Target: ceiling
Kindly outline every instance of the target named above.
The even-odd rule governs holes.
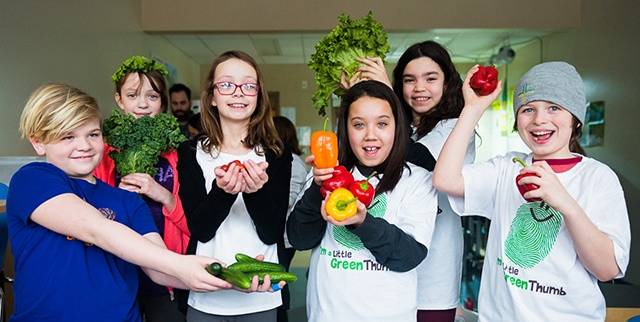
[[[164,38],[199,64],[209,64],[215,56],[232,49],[245,51],[254,57],[261,64],[306,64],[315,50],[314,46],[326,33],[306,33],[237,33],[215,34],[161,34]],[[555,31],[551,30],[497,29],[433,29],[428,31],[418,32],[389,32],[389,41],[391,49],[386,61],[396,62],[405,49],[414,43],[431,39],[443,44],[449,51],[455,63],[486,63],[491,55],[496,53],[501,46],[510,45],[515,48],[523,46]]]

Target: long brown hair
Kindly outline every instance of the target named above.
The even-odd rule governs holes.
[[[245,147],[254,149],[259,145],[265,150],[270,150],[279,156],[282,152],[283,148],[283,144],[278,135],[271,117],[271,110],[267,92],[263,83],[263,76],[256,62],[251,56],[244,52],[235,50],[223,53],[214,60],[209,71],[201,98],[201,120],[203,129],[203,133],[207,139],[202,141],[202,145],[205,152],[209,153],[215,148],[220,146],[224,137],[221,127],[218,107],[213,105],[215,71],[218,65],[230,59],[238,59],[249,64],[256,72],[259,89],[256,108],[249,121],[247,135],[242,141]],[[262,154],[264,150],[256,150],[256,153]]]
[[[351,105],[361,97],[370,97],[380,99],[386,101],[390,106],[395,122],[394,142],[390,153],[382,163],[374,168],[379,173],[385,173],[376,188],[376,194],[393,190],[399,181],[406,166],[405,157],[405,153],[409,137],[409,130],[408,125],[404,120],[405,118],[404,111],[397,97],[391,88],[380,82],[372,80],[366,80],[358,83],[349,89],[342,98],[338,118],[339,163],[349,169],[351,169],[360,163],[352,149],[349,142],[348,125],[348,118]]]
[[[299,146],[299,141],[297,137],[297,132],[294,124],[287,118],[283,116],[274,116],[273,121],[279,135],[284,145],[288,147],[291,151],[293,153],[299,156],[303,154]]]
[[[397,64],[393,71],[393,88],[404,109],[405,116],[410,124],[413,123],[413,111],[411,107],[404,98],[403,91],[403,77],[406,66],[415,59],[423,57],[427,57],[433,60],[442,69],[444,76],[443,93],[440,101],[430,110],[420,115],[420,119],[416,130],[417,138],[419,139],[430,133],[438,122],[445,119],[458,118],[464,106],[464,100],[462,92],[462,81],[459,74],[456,69],[447,50],[441,45],[433,41],[426,41],[414,44],[407,49],[399,59]]]

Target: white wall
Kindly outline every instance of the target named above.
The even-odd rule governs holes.
[[[640,91],[637,86],[640,81],[640,68],[637,61],[640,56],[640,46],[638,42],[638,34],[640,30],[640,2],[632,0],[616,1],[597,0],[599,1],[585,1],[582,8],[583,26],[577,30],[544,38],[544,57],[545,61],[556,60],[566,60],[574,64],[584,79],[587,89],[587,99],[591,101],[605,101],[605,141],[601,147],[588,148],[587,152],[590,156],[606,163],[618,174],[624,189],[632,227],[632,234],[640,230],[640,153],[638,147],[640,111]],[[640,242],[637,233],[632,241],[630,264],[627,273],[627,280],[640,285]]]
[[[21,111],[31,91],[41,84],[49,82],[63,82],[80,88],[97,98],[104,115],[115,106],[113,99],[113,86],[110,77],[124,57],[136,54],[152,55],[175,65],[181,74],[179,80],[191,85],[199,83],[199,65],[192,61],[165,40],[142,33],[139,24],[139,2],[134,0],[86,1],[35,1],[31,0],[21,1],[0,0],[0,114],[0,156],[33,154],[30,146],[19,138],[17,125]]]

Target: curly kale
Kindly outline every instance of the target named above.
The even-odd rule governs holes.
[[[313,96],[313,105],[320,115],[325,115],[329,98],[333,92],[337,95],[344,94],[340,86],[340,78],[342,71],[350,79],[358,69],[359,63],[355,60],[360,57],[380,57],[384,59],[390,48],[387,35],[381,24],[374,19],[370,11],[369,14],[359,19],[353,20],[347,15],[343,14],[338,17],[339,24],[324,37],[315,47],[316,51],[312,55],[308,65],[314,72],[317,89]]]
[[[187,139],[181,132],[176,118],[166,113],[161,113],[153,117],[145,116],[137,119],[130,115],[116,108],[104,122],[103,127],[103,133],[108,144],[114,148],[110,155],[115,162],[117,171],[123,176],[132,173],[147,173],[152,176],[157,172],[155,166],[161,154],[176,148],[182,142]]]

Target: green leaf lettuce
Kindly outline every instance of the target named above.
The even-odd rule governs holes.
[[[344,72],[347,78],[352,78],[360,64],[355,60],[360,57],[380,57],[384,59],[389,50],[388,37],[381,24],[374,19],[370,11],[369,14],[359,19],[353,20],[347,15],[343,14],[338,17],[339,24],[327,34],[315,47],[316,51],[312,55],[308,65],[314,72],[317,89],[313,96],[313,105],[320,115],[325,115],[329,99],[332,93],[339,95],[343,94],[343,90],[340,86],[340,76]]]

